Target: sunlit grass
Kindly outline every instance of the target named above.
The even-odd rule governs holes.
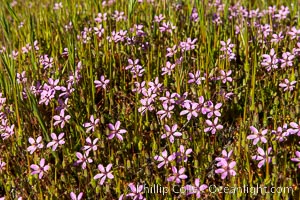
[[[299,136],[293,123],[299,123],[299,32],[293,39],[291,27],[299,28],[299,10],[297,1],[253,1],[238,1],[220,3],[207,1],[123,1],[77,1],[66,0],[61,2],[35,1],[19,1],[7,2],[2,0],[0,8],[0,78],[1,100],[0,187],[0,197],[7,199],[69,199],[71,192],[77,195],[83,191],[83,199],[115,199],[133,192],[129,184],[167,187],[170,191],[166,194],[143,192],[145,199],[194,198],[198,196],[171,191],[176,182],[167,180],[173,175],[172,166],[178,169],[184,167],[187,178],[177,184],[179,188],[188,185],[195,185],[196,178],[209,187],[215,185],[220,191],[225,187],[283,187],[292,188],[294,192],[268,193],[222,192],[214,193],[208,188],[200,192],[202,199],[299,199],[299,165],[291,160],[299,149]],[[233,169],[236,173],[221,179],[221,175],[215,172],[218,168],[216,158],[222,156],[222,150],[233,151],[229,161],[237,162]],[[289,52],[295,56],[290,66],[282,67],[282,61],[264,67],[264,58],[271,53],[273,48],[277,59],[283,59],[283,53]],[[258,146],[265,151],[271,146],[271,161],[265,163],[260,169],[253,156],[258,155]],[[268,129],[267,142],[260,141],[256,144],[247,137],[251,135],[250,126],[254,126],[259,131]],[[92,160],[84,168],[77,152],[85,155],[88,136],[93,141],[98,138],[88,156]],[[111,171],[113,178],[108,175],[102,185],[93,176],[104,172],[97,168],[101,164],[105,167],[112,163]],[[39,165],[43,157],[48,168],[41,179],[33,174],[32,164]],[[177,152],[177,157],[160,168],[156,156],[161,156],[164,149],[170,156]],[[53,140],[51,133],[58,135],[63,132],[65,144],[59,144],[55,152],[47,144]],[[174,136],[174,142],[170,137],[162,138],[166,131],[166,125],[171,126],[178,124],[177,130],[182,136]],[[272,130],[283,127],[286,122],[288,135],[280,142]],[[29,138],[36,140],[41,135],[43,147],[36,149],[31,155],[27,148],[32,145]],[[189,102],[179,102],[186,95],[186,100],[199,107],[190,117],[182,111],[188,110]],[[174,105],[170,113],[165,113],[164,101],[159,98],[167,96],[168,91],[175,102],[165,103],[169,108]],[[181,144],[185,150],[191,149],[188,159],[178,161]],[[294,86],[285,89],[278,85],[286,80],[296,81]],[[86,131],[91,124],[91,115],[98,120],[93,131]],[[217,116],[219,125],[214,132],[208,128]],[[140,71],[131,70],[129,59],[141,66]],[[70,119],[59,119],[61,109],[65,109],[64,116],[70,115]],[[284,4],[289,10],[289,14],[280,16]],[[53,97],[41,98],[49,90],[53,90]],[[214,112],[208,118],[209,109],[220,110],[220,116]],[[283,36],[279,41],[270,41],[281,32]],[[143,99],[148,99],[152,107],[143,106]],[[225,48],[220,41],[229,42],[233,46]],[[143,84],[146,89],[136,92],[137,86]],[[59,81],[50,87],[49,78]],[[22,79],[16,77],[24,71],[26,76]],[[200,80],[188,81],[196,78],[198,72]],[[232,79],[224,79],[224,72]],[[271,9],[274,4],[276,9],[272,15]],[[200,102],[201,95],[205,101]],[[223,104],[216,109],[218,103]],[[245,15],[251,13],[251,17]]]

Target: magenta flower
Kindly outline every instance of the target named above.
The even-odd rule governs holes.
[[[298,168],[300,168],[300,152],[298,151],[295,152],[296,157],[295,158],[291,158],[291,161],[296,162],[298,162],[297,166],[298,164]]]
[[[294,88],[296,83],[298,82],[296,81],[291,81],[291,83],[288,79],[284,79],[284,82],[280,83],[279,85],[282,89],[283,87],[283,91],[293,91]]]
[[[127,66],[126,66],[125,70],[131,69],[136,67],[140,68],[141,67],[143,67],[138,64],[139,63],[139,59],[137,59],[133,61],[132,59],[128,59],[128,61],[129,65]]]
[[[199,21],[199,17],[198,12],[196,8],[193,8],[192,13],[190,17],[190,20],[194,22],[198,22]]]
[[[63,8],[62,2],[58,2],[60,3],[55,3],[54,6],[53,10],[58,10],[62,8]]]
[[[173,64],[168,61],[167,61],[166,65],[167,66],[162,68],[163,73],[160,75],[165,75],[166,74],[171,75],[171,73],[175,67],[175,64]]]
[[[288,129],[288,132],[291,134],[298,134],[296,135],[300,136],[300,125],[299,126],[300,123],[299,121],[299,124],[295,123],[296,122],[291,122],[290,125],[292,128]]]
[[[140,101],[142,105],[142,106],[138,108],[138,112],[139,112],[143,115],[145,112],[149,110],[149,111],[153,111],[154,110],[154,106],[152,105],[153,101],[152,99],[148,98],[143,98],[145,99],[141,99]]]
[[[272,148],[273,147],[269,147],[267,152],[265,152],[262,148],[258,147],[257,151],[259,155],[252,156],[253,161],[254,160],[261,161],[258,164],[258,168],[261,168],[266,162],[270,163],[272,158],[270,157],[269,156],[270,152],[271,154]]]
[[[148,85],[152,91],[152,93],[156,93],[161,91],[162,83],[159,82],[159,78],[157,76],[154,81],[155,82],[150,81],[149,83],[148,81]]]
[[[219,130],[223,129],[223,125],[219,124],[218,123],[218,117],[216,117],[213,122],[209,120],[206,120],[206,124],[210,127],[205,128],[204,131],[205,132],[212,132],[210,133],[215,134],[217,130]]]
[[[103,36],[104,32],[104,27],[103,29],[101,24],[96,27],[94,27],[94,34],[97,35],[97,36],[100,40]]]
[[[137,76],[140,77],[142,77],[145,71],[145,70],[142,66],[138,65],[136,65],[130,69],[130,71],[133,76],[133,78],[137,78]]]
[[[153,90],[151,89],[153,88],[147,88],[149,89],[144,89],[142,90],[142,94],[143,94],[145,98],[143,99],[151,99],[153,102],[154,100],[157,95],[158,94],[155,94]]]
[[[176,98],[178,94],[176,93],[172,93],[172,94],[168,91],[166,91],[166,96],[162,97],[159,98],[159,100],[163,101],[162,104],[166,104],[170,105],[171,104],[175,104],[175,96]]]
[[[155,22],[159,23],[166,18],[161,14],[158,15],[160,16],[154,16],[154,18],[153,22]]]
[[[46,82],[43,87],[45,90],[59,90],[62,88],[56,84],[60,83],[59,82],[59,79],[54,80],[51,78],[48,79],[48,85]]]
[[[43,65],[45,71],[47,68],[51,68],[53,64],[53,59],[51,56],[49,59],[48,55],[41,55],[39,61],[41,65]]]
[[[201,83],[201,81],[205,80],[205,77],[200,77],[200,70],[197,70],[195,74],[191,73],[189,73],[190,80],[189,78],[188,83],[196,83],[198,85],[202,84]]]
[[[99,123],[99,119],[97,118],[98,119],[94,119],[94,117],[92,114],[90,117],[90,121],[92,122],[87,122],[82,125],[86,128],[87,128],[86,133],[90,132],[90,131],[94,132],[95,126]]]
[[[62,92],[59,96],[60,97],[67,98],[76,90],[71,86],[73,86],[71,82],[69,82],[67,86],[68,87],[61,86],[60,89]]]
[[[110,81],[109,79],[104,79],[106,78],[102,75],[101,74],[100,80],[101,81],[97,80],[94,81],[95,85],[96,88],[101,87],[104,89],[106,89],[107,86]]]
[[[199,100],[198,103],[199,101],[197,108],[197,112],[199,112],[205,115],[209,110],[204,104],[204,98],[205,97],[201,96],[197,99]]]
[[[71,199],[74,200],[81,200],[83,195],[83,192],[80,192],[78,195],[78,196],[73,192],[71,192],[70,195]]]
[[[282,32],[277,33],[279,34],[272,34],[272,37],[271,42],[274,43],[278,43],[283,40],[284,36],[283,37]]]
[[[166,57],[172,57],[175,53],[176,55],[177,50],[177,46],[175,45],[171,48],[167,48],[167,52],[168,52],[166,55]]]
[[[223,71],[225,70],[220,70],[220,74],[221,74],[220,78],[224,84],[228,81],[228,82],[232,82],[232,78],[230,76],[232,72],[230,69],[228,72]]]
[[[23,84],[27,82],[26,73],[26,71],[23,71],[21,74],[17,73],[17,80],[18,84]]]
[[[46,171],[48,171],[50,167],[49,165],[45,165],[45,160],[43,157],[40,161],[40,165],[33,164],[29,167],[34,171],[31,172],[32,176],[34,174],[39,174],[39,179],[41,179]]]
[[[173,26],[170,22],[164,23],[166,22],[163,22],[161,27],[159,27],[160,32],[167,32],[172,33],[172,29],[173,31],[176,27],[177,26]]]
[[[289,52],[284,52],[282,56],[284,58],[280,59],[281,66],[279,67],[284,68],[287,66],[289,67],[293,66],[293,60],[295,57],[295,55],[294,55]]]
[[[214,159],[218,162],[217,165],[219,167],[225,165],[227,164],[225,163],[230,161],[230,156],[231,156],[233,151],[232,150],[227,153],[226,149],[225,151],[224,149],[222,152],[222,157],[218,157]]]
[[[194,187],[193,185],[187,185],[186,184],[185,189],[187,193],[187,195],[196,194],[196,197],[199,198],[201,197],[201,191],[203,191],[209,187],[205,184],[200,185],[200,179],[198,178],[195,179],[195,183]]]
[[[83,154],[79,153],[81,152],[76,152],[76,156],[78,159],[75,163],[76,166],[81,164],[82,165],[82,169],[86,169],[87,162],[88,163],[92,163],[93,161],[92,159],[88,157],[89,155],[89,151],[87,151]]]
[[[89,152],[91,150],[95,151],[97,150],[97,146],[96,143],[97,143],[99,139],[97,138],[95,138],[93,142],[91,141],[90,137],[87,137],[86,140],[86,145],[81,149],[83,150],[87,152],[87,151]]]
[[[68,100],[70,99],[67,98],[64,100],[60,98],[58,100],[58,104],[59,104],[55,109],[55,111],[59,111],[60,112],[62,110],[67,110],[69,106],[68,104]]]
[[[182,51],[187,51],[195,49],[196,45],[195,44],[197,41],[197,39],[193,39],[193,40],[190,38],[186,38],[188,39],[184,42],[180,42],[180,46]]]
[[[53,99],[55,96],[55,90],[51,90],[51,89],[49,90],[43,90],[41,93],[39,104],[45,103],[43,104],[48,105],[52,98]]]
[[[179,169],[179,172],[175,166],[172,166],[172,170],[173,174],[172,176],[168,177],[167,181],[170,182],[174,181],[178,184],[182,182],[181,181],[182,179],[186,179],[188,178],[187,175],[184,174],[185,170],[185,168],[183,167]]]
[[[22,47],[22,53],[25,54],[29,53],[29,52],[32,48],[33,47],[29,44],[26,44],[26,46]]]
[[[164,127],[167,132],[167,133],[164,134],[160,137],[163,139],[169,137],[169,141],[172,143],[174,143],[174,136],[178,137],[182,136],[182,133],[176,131],[178,126],[177,125],[178,124],[173,125],[171,129],[168,125],[164,125]]]
[[[39,148],[39,149],[43,148],[44,145],[42,143],[42,138],[40,135],[35,141],[31,136],[28,140],[31,145],[31,147],[30,145],[27,149],[28,152],[29,150],[30,154],[33,154],[34,151]]]
[[[163,106],[164,110],[161,110],[157,112],[157,115],[161,115],[160,119],[162,120],[162,119],[166,117],[171,118],[171,116],[173,112],[172,110],[174,109],[174,105],[170,105],[170,106],[167,104],[163,104]]]
[[[267,139],[263,136],[267,134],[268,130],[269,129],[266,129],[258,131],[254,126],[250,126],[251,133],[254,133],[251,135],[247,136],[247,139],[253,140],[253,145],[255,145],[260,141],[264,143],[267,143]]]
[[[128,184],[128,185],[131,190],[131,192],[125,196],[128,197],[133,197],[134,200],[138,200],[137,199],[141,200],[145,200],[147,199],[143,197],[143,190],[144,186],[142,185],[137,184],[137,186],[133,183],[132,183]]]
[[[289,34],[292,40],[293,39],[297,38],[298,35],[299,37],[300,33],[300,29],[296,29],[296,27],[294,26],[290,29],[292,30],[288,32],[288,36]]]
[[[222,41],[220,41],[221,46],[222,46],[220,50],[223,51],[227,52],[231,52],[233,47],[234,47],[234,44],[231,43],[231,39],[230,38],[226,41],[228,42]]]
[[[158,168],[160,168],[165,165],[166,167],[168,164],[168,163],[174,160],[176,156],[174,155],[176,154],[170,154],[172,155],[168,156],[167,150],[165,150],[162,152],[162,156],[157,156],[159,155],[154,156],[154,160],[159,161],[157,162],[162,162],[158,164]]]
[[[113,179],[114,177],[110,171],[112,166],[112,164],[108,164],[105,169],[104,167],[101,163],[100,165],[99,163],[98,168],[101,173],[98,174],[94,176],[95,181],[96,180],[100,178],[101,178],[100,183],[100,185],[104,185],[103,184],[106,179],[106,178]]]
[[[52,141],[47,144],[47,148],[51,147],[52,145],[52,150],[55,151],[58,146],[58,145],[62,145],[66,143],[65,142],[63,138],[64,137],[64,133],[60,133],[58,137],[57,136],[55,133],[51,133],[51,138],[54,140]]]
[[[125,18],[124,12],[120,12],[116,10],[115,10],[113,14],[112,15],[113,19],[117,21],[117,22],[122,20],[126,20],[126,16]]]
[[[127,132],[125,129],[118,130],[120,129],[120,125],[121,125],[120,121],[117,121],[115,125],[114,125],[110,123],[108,126],[110,130],[111,130],[109,136],[108,134],[108,139],[111,139],[115,137],[115,136],[121,141],[123,141],[123,138],[121,134],[123,134]]]
[[[185,104],[184,102],[184,107],[187,109],[182,111],[181,110],[180,115],[186,115],[187,113],[187,119],[189,122],[192,116],[197,117],[198,117],[198,111],[197,113],[198,103],[190,102],[186,102]]]
[[[264,54],[262,55],[263,59],[263,61],[261,63],[262,66],[265,66],[268,72],[272,69],[277,69],[278,67],[278,61],[279,61],[276,57],[275,50],[273,48],[270,50],[270,54]]]
[[[144,81],[140,83],[138,82],[134,82],[135,88],[132,89],[133,92],[141,93],[145,88],[145,86],[146,82]]]
[[[230,162],[230,163],[224,160],[221,160],[222,164],[219,169],[215,170],[215,173],[220,174],[221,174],[221,179],[225,179],[228,175],[233,176],[237,175],[236,174],[235,170],[233,168],[235,167],[236,163],[235,161]]]
[[[276,135],[276,140],[279,140],[277,141],[282,142],[286,140],[287,138],[285,137],[289,136],[289,131],[287,129],[287,125],[286,123],[282,126],[284,127],[278,127],[277,130],[272,130],[272,133]]]
[[[61,124],[60,127],[62,128],[64,127],[66,122],[68,123],[70,118],[72,117],[70,115],[66,115],[65,117],[65,111],[63,108],[60,112],[60,115],[56,115],[52,118],[57,121],[54,122],[54,126],[59,125],[57,124]]]
[[[208,101],[205,106],[206,108],[207,117],[210,118],[213,116],[220,117],[221,115],[220,110],[219,112],[220,107],[221,109],[222,103],[218,103],[214,106],[212,102],[210,101]]]
[[[177,94],[177,100],[174,102],[178,105],[181,105],[179,106],[185,107],[186,102],[187,103],[191,103],[191,101],[186,99],[188,95],[188,92],[185,92],[183,95]]]
[[[6,124],[5,124],[1,124],[5,126],[3,127],[1,127],[1,125],[0,126],[1,128],[0,129],[1,133],[2,132],[1,136],[3,140],[5,140],[12,136],[14,133],[14,126],[15,126],[14,124],[10,126]],[[7,123],[7,120],[5,120],[5,123]],[[0,106],[1,108],[1,104]],[[1,122],[3,123],[3,121]]]
[[[185,147],[182,145],[180,145],[179,150],[179,152],[175,153],[175,155],[177,158],[177,162],[181,162],[182,161],[187,162],[188,160],[188,156],[192,153],[192,149],[190,148],[185,150]]]
[[[95,22],[99,23],[103,23],[102,22],[107,20],[107,13],[103,13],[102,15],[102,13],[98,13],[96,18],[95,19],[94,18]]]

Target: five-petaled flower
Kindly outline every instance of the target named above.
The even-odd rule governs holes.
[[[70,115],[66,115],[65,117],[65,111],[63,108],[60,112],[60,115],[56,115],[52,118],[57,121],[54,122],[54,126],[59,125],[57,124],[61,124],[60,128],[61,127],[62,128],[64,127],[66,122],[68,123],[70,118],[72,117]]]
[[[97,150],[97,146],[96,143],[97,143],[99,139],[97,138],[94,139],[93,142],[91,141],[90,137],[87,137],[86,140],[86,145],[81,149],[87,152],[89,152],[91,150],[95,151]]]
[[[179,150],[179,152],[176,152],[175,155],[177,158],[177,162],[181,162],[182,161],[187,162],[188,160],[188,154],[189,156],[192,152],[192,149],[190,148],[185,150],[185,147],[182,145],[180,145]]]
[[[175,67],[175,64],[173,64],[168,61],[167,61],[166,65],[167,66],[162,68],[163,73],[160,75],[165,75],[166,74],[171,75],[171,73]]]
[[[128,197],[133,197],[134,200],[138,200],[137,199],[141,200],[145,200],[147,199],[143,197],[143,192],[144,186],[142,185],[137,184],[137,187],[134,183],[130,183],[129,185],[128,183],[128,186],[131,190],[131,192],[125,196]]]
[[[236,164],[236,162],[234,161],[229,162],[224,159],[224,161],[223,159],[219,165],[220,168],[214,171],[216,172],[214,173],[221,174],[221,179],[225,179],[228,175],[235,176],[236,174],[235,170],[234,169],[234,168]]]
[[[232,72],[232,70],[230,70],[227,72],[223,71],[225,70],[220,70],[220,72],[221,76],[219,78],[223,81],[221,82],[225,84],[228,80],[228,82],[232,82],[232,78],[230,76]]]
[[[196,83],[198,85],[202,84],[201,83],[201,81],[205,80],[205,77],[200,77],[200,70],[197,70],[195,74],[191,73],[188,74],[190,78],[188,81],[188,83]]]
[[[103,185],[105,180],[107,179],[105,178],[113,179],[114,177],[110,171],[112,166],[112,164],[108,164],[105,169],[104,167],[101,163],[100,165],[99,163],[98,168],[101,173],[98,174],[94,176],[94,178],[95,180],[101,178],[100,183],[100,185]]]
[[[166,166],[167,166],[169,162],[173,161],[176,157],[176,155],[175,154],[171,154],[169,157],[167,151],[168,150],[164,150],[161,154],[163,155],[161,156],[158,155],[154,156],[154,160],[161,162],[158,164],[158,168],[160,168],[165,165]]]
[[[45,165],[45,160],[43,157],[40,161],[40,165],[33,164],[29,167],[34,171],[31,172],[32,176],[34,174],[39,174],[39,179],[41,179],[46,171],[48,171],[50,167],[49,165]]]
[[[54,140],[52,141],[47,144],[47,148],[51,147],[52,145],[52,150],[55,151],[58,146],[59,145],[63,145],[65,142],[63,138],[64,137],[64,133],[60,133],[58,137],[57,136],[55,133],[51,133],[51,138]]]
[[[219,130],[223,129],[223,125],[219,124],[218,123],[218,117],[216,117],[213,121],[213,122],[210,120],[206,120],[206,124],[210,127],[208,127],[204,129],[204,132],[212,132],[210,133],[215,134],[217,130]]]
[[[31,147],[30,145],[27,149],[28,152],[29,150],[30,154],[33,154],[34,151],[39,148],[39,149],[43,148],[44,145],[42,143],[42,138],[40,135],[35,141],[31,136],[28,140],[31,145]]]
[[[163,104],[163,110],[159,110],[157,113],[157,115],[161,115],[160,118],[162,120],[166,117],[171,118],[173,112],[174,106],[174,105]]]
[[[209,187],[205,184],[200,185],[200,180],[201,179],[197,178],[195,180],[195,186],[191,185],[187,185],[184,187],[186,191],[187,195],[196,194],[196,197],[199,198],[201,197],[201,191],[203,191]]]
[[[102,75],[100,78],[100,80],[96,80],[94,81],[95,85],[96,88],[101,87],[104,89],[106,89],[107,86],[110,81],[109,79],[104,79],[106,78]]]
[[[110,123],[108,126],[110,130],[110,134],[108,135],[108,139],[112,139],[116,136],[121,142],[123,139],[123,138],[121,134],[123,134],[127,132],[125,129],[118,130],[120,129],[120,125],[121,125],[120,121],[117,121],[115,125],[114,125]]]
[[[222,103],[217,103],[214,107],[214,105],[211,101],[207,101],[209,102],[206,102],[204,107],[206,110],[205,109],[208,118],[210,118],[215,115],[216,117],[220,117],[221,115],[220,111],[219,111],[222,105]]]
[[[92,159],[88,157],[89,155],[89,151],[87,151],[83,154],[82,154],[79,152],[76,153],[76,155],[78,159],[75,163],[75,165],[79,165],[82,164],[82,169],[86,169],[87,162],[88,163],[92,163],[93,161]]]
[[[91,131],[94,132],[95,126],[99,123],[99,119],[98,118],[96,119],[95,120],[93,115],[91,115],[90,118],[90,122],[87,122],[82,125],[86,128],[87,128],[86,130],[86,134],[87,133]]]
[[[261,161],[258,164],[258,168],[261,168],[266,162],[270,163],[272,158],[268,155],[271,153],[272,149],[272,147],[269,147],[266,153],[261,147],[258,147],[257,151],[259,155],[252,156],[253,161],[254,160]]]
[[[260,141],[264,143],[267,143],[267,139],[263,136],[267,134],[268,130],[269,129],[266,129],[258,131],[254,126],[250,126],[251,133],[254,133],[251,135],[247,136],[247,139],[253,140],[253,145],[255,145]]]
[[[276,58],[276,54],[274,49],[273,48],[270,50],[270,54],[264,54],[262,55],[263,59],[263,61],[261,63],[262,66],[265,66],[268,72],[272,69],[277,69],[278,67],[278,65],[279,59]]]
[[[163,139],[169,137],[169,141],[172,143],[174,143],[174,136],[178,137],[182,136],[182,133],[177,131],[176,132],[178,125],[176,124],[171,127],[173,128],[171,128],[167,125],[164,126],[164,127],[166,131],[167,132],[160,137]]]
[[[184,107],[187,109],[182,111],[181,110],[180,115],[186,115],[187,113],[187,119],[189,122],[192,116],[197,117],[198,117],[198,111],[197,113],[198,105],[200,104],[193,102],[185,102],[184,105]]]
[[[222,157],[218,157],[214,159],[218,162],[217,165],[218,167],[223,166],[225,162],[229,162],[230,160],[230,156],[231,156],[233,152],[232,150],[227,153],[227,152],[226,150],[222,150]]]
[[[282,89],[283,87],[283,91],[293,91],[294,88],[296,83],[298,82],[296,81],[291,81],[291,83],[288,79],[284,79],[284,82],[280,83],[279,85]]]
[[[187,179],[187,175],[184,174],[185,171],[185,167],[181,167],[178,171],[177,168],[174,166],[172,166],[172,169],[173,175],[172,175],[166,179],[168,180],[166,181],[170,182],[174,181],[178,184],[179,182],[180,184],[182,179]]]

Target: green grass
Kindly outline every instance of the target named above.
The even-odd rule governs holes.
[[[159,184],[164,187],[172,188],[174,184],[165,180],[172,174],[171,166],[185,166],[188,178],[179,185],[194,184],[195,178],[199,178],[201,184],[214,185],[219,188],[224,187],[293,187],[293,193],[253,194],[240,192],[226,193],[212,193],[208,189],[202,192],[203,199],[299,199],[299,170],[296,163],[291,161],[299,147],[299,137],[295,135],[289,136],[285,142],[278,142],[270,131],[286,123],[299,122],[299,56],[295,57],[291,68],[268,71],[261,64],[263,54],[269,54],[271,47],[275,50],[278,59],[283,53],[296,48],[297,40],[291,40],[287,33],[287,26],[299,28],[299,10],[297,1],[243,1],[239,3],[247,9],[266,9],[272,5],[289,7],[290,13],[287,18],[281,21],[275,21],[268,15],[257,21],[274,26],[273,34],[283,31],[284,39],[278,43],[270,43],[271,35],[264,44],[259,43],[262,35],[254,25],[255,19],[249,19],[250,27],[241,15],[229,20],[231,3],[224,2],[224,7],[218,11],[206,1],[182,1],[181,9],[176,10],[176,1],[155,1],[155,3],[140,3],[136,0],[126,1],[118,1],[109,6],[103,6],[101,1],[62,0],[63,9],[53,10],[54,1],[18,1],[15,6],[11,6],[11,2],[0,0],[0,45],[5,47],[6,51],[0,54],[0,91],[7,101],[1,108],[1,112],[6,113],[9,125],[15,124],[14,135],[5,140],[0,140],[0,159],[7,164],[0,172],[0,197],[4,195],[8,199],[16,199],[21,196],[25,199],[69,199],[71,192],[84,192],[83,199],[116,199],[122,194],[128,194],[128,184],[131,182],[150,185]],[[178,115],[183,109],[176,105],[172,117],[160,120],[156,112],[164,108],[158,98],[166,95],[166,91],[175,92],[181,95],[188,91],[188,99],[198,102],[200,96],[215,103],[223,103],[219,122],[225,127],[214,135],[204,132],[206,116],[201,114],[187,122],[186,116]],[[55,109],[58,105],[58,92],[48,105],[39,104],[40,98],[30,92],[30,87],[39,81],[43,84],[48,82],[48,78],[59,79],[58,85],[67,87],[69,76],[75,73],[79,62],[83,65],[80,71],[81,79],[73,86],[75,90],[69,97],[67,114],[71,116],[70,121],[62,128],[55,126],[53,116],[59,114]],[[153,112],[147,111],[143,116],[138,111],[143,95],[132,92],[135,81],[142,82],[154,81],[156,76],[163,85],[163,91],[155,99]],[[258,129],[269,129],[267,144],[257,144],[265,150],[269,147],[273,148],[272,161],[259,169],[256,161],[250,157],[257,154],[257,148],[247,137],[250,133],[249,126],[254,126]],[[180,144],[193,150],[187,162],[176,163],[172,161],[170,167],[158,169],[154,157],[166,149],[169,154],[178,151]],[[222,180],[220,176],[214,172],[217,168],[215,158],[221,156],[222,150],[233,150],[232,158],[236,161],[236,176]],[[137,45],[110,42],[106,39],[114,31],[126,30],[128,35],[133,36],[130,30],[135,24],[142,24],[146,36],[137,38]],[[89,153],[94,162],[87,164],[86,170],[72,165],[77,159],[75,152],[81,152],[88,135],[92,139],[99,138],[97,151]],[[182,53],[178,52],[172,57],[166,58],[167,48],[178,44],[188,38],[197,39],[196,49]],[[108,180],[101,186],[93,177],[99,172],[97,168],[98,164],[106,165],[113,163],[112,172],[115,179]],[[122,129],[126,129],[123,143],[115,138],[111,140],[106,139],[109,132],[107,125],[120,120]],[[184,136],[176,138],[173,144],[166,139],[161,139],[165,124],[170,126],[176,123]],[[237,60],[220,59],[221,40],[226,42],[229,37],[234,45],[233,52],[237,55]],[[133,78],[131,73],[124,68],[128,65],[128,59],[138,59],[145,70],[143,77]],[[160,33],[158,24],[153,22],[154,15],[164,14],[166,22],[172,23],[177,28],[171,33]],[[41,157],[45,159],[50,168],[40,181],[36,175],[31,175],[30,165],[39,164]],[[45,146],[52,140],[50,134],[65,132],[65,143],[54,152]],[[108,13],[107,20],[101,24],[105,31],[101,39],[92,33],[97,24],[94,20],[98,13]],[[30,145],[27,138],[42,136],[44,147],[31,154],[26,150]],[[219,76],[219,70],[232,71],[233,82],[210,81],[209,77]],[[159,194],[143,194],[146,199],[165,199],[186,198],[183,194],[179,195],[171,192],[165,195]],[[83,124],[88,121],[91,115],[101,120],[93,133],[86,133]],[[167,61],[174,63],[183,56],[182,63],[177,65],[171,75],[161,76],[162,70]],[[292,92],[285,92],[278,86],[285,78],[298,81]],[[207,75],[200,85],[188,83],[190,73],[195,73],[199,69],[202,76]],[[53,59],[53,67],[44,70],[39,62],[40,56],[46,54]],[[102,75],[110,81],[106,90],[96,88],[94,82]],[[117,22],[111,18],[115,10],[123,11],[127,19]],[[85,27],[93,30],[88,34],[89,40],[85,43],[77,37]],[[26,70],[27,83],[22,84],[17,83],[16,75]],[[191,22],[190,17],[193,7],[198,8],[199,22]],[[220,95],[220,91],[233,92],[234,96],[229,101]],[[223,24],[212,23],[213,16],[217,11]],[[22,54],[22,48],[29,44],[33,47],[27,54]],[[10,55],[13,50],[20,52],[17,59],[13,59]],[[64,48],[68,48],[69,53],[68,57],[61,56]],[[235,34],[235,25],[241,25],[240,34]],[[64,26],[72,22],[73,28],[66,30]],[[33,44],[37,39],[39,50],[34,50]],[[25,98],[22,91],[28,93]],[[17,28],[23,22],[23,27]],[[149,46],[144,48],[141,44]]]

